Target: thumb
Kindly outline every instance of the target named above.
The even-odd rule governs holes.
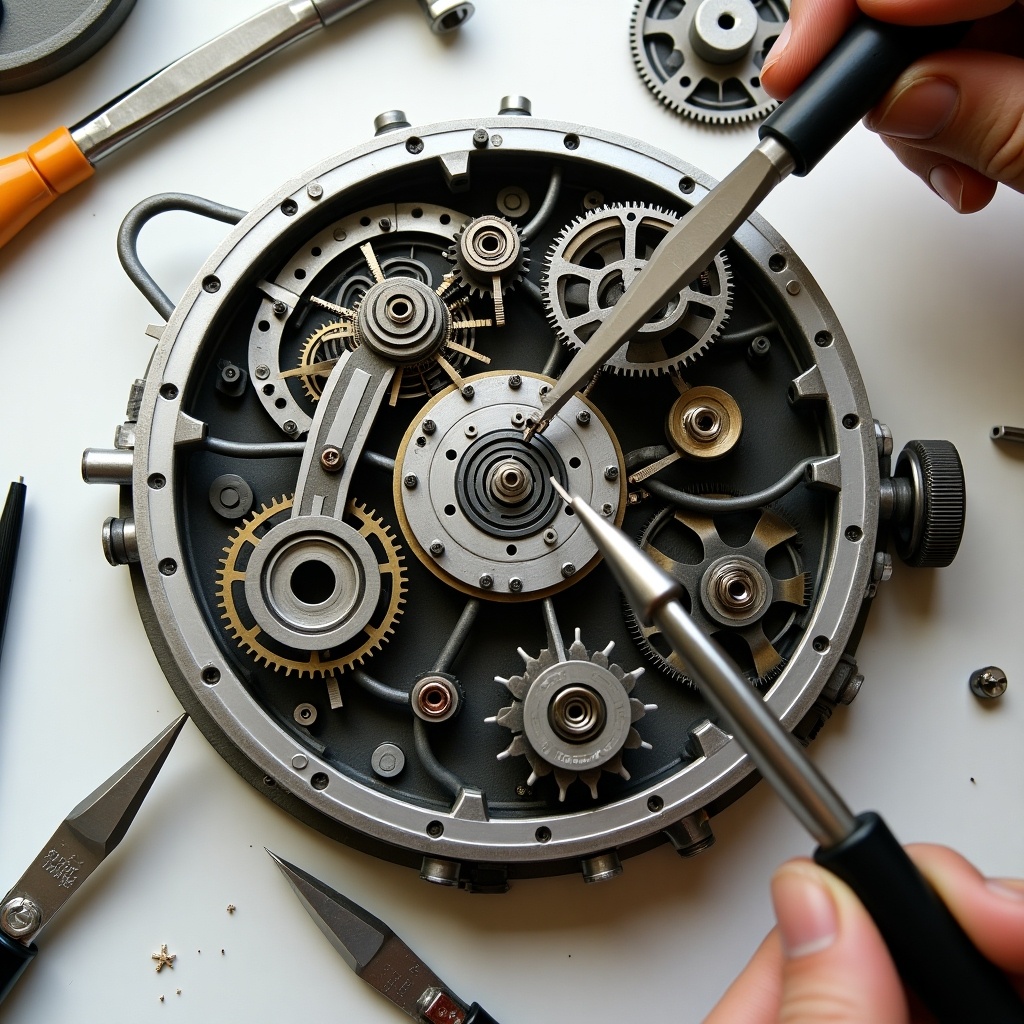
[[[782,998],[778,1021],[791,1024],[906,1024],[908,1018],[906,998],[887,950],[871,918],[844,882],[805,859],[784,863],[772,879],[772,896],[784,953]]]

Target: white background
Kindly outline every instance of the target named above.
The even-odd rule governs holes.
[[[83,485],[78,462],[85,446],[109,447],[132,380],[143,372],[152,343],[142,332],[157,317],[123,274],[115,256],[116,229],[130,206],[156,191],[187,191],[246,209],[309,164],[370,138],[375,114],[399,106],[417,123],[493,114],[504,93],[527,94],[537,115],[623,132],[667,149],[720,178],[752,146],[755,129],[713,130],[678,118],[653,100],[631,66],[628,0],[477,0],[477,14],[455,38],[440,40],[427,31],[414,0],[380,0],[324,33],[281,54],[135,141],[0,252],[0,482],[25,475],[30,495],[13,607],[0,672],[0,893],[14,882],[71,807],[179,712],[148,646],[124,569],[109,569],[99,550],[100,523],[117,509],[114,489]],[[809,853],[811,842],[763,785],[715,820],[718,845],[691,862],[664,848],[627,862],[622,878],[590,887],[577,876],[517,883],[504,897],[474,897],[422,883],[415,873],[348,850],[297,823],[243,783],[189,723],[123,844],[41,938],[42,953],[2,1009],[10,1024],[70,1022],[404,1020],[348,970],[315,928],[263,851],[266,845],[349,894],[390,923],[461,996],[478,1000],[504,1023],[701,1019],[772,924],[767,879],[783,858]],[[812,749],[813,757],[855,808],[881,810],[900,838],[954,844],[990,874],[1024,874],[1024,660],[1022,656],[1024,456],[988,440],[991,425],[1024,422],[1023,197],[1003,191],[982,214],[960,219],[900,167],[877,140],[858,127],[808,179],[786,181],[761,210],[803,258],[838,312],[857,354],[875,415],[891,425],[898,447],[914,436],[951,438],[964,457],[969,485],[969,518],[960,556],[947,571],[897,570],[879,595],[859,656],[867,681],[854,706],[838,711]],[[72,124],[136,81],[262,7],[261,0],[141,0],[117,38],[83,68],[32,93],[0,98],[0,152],[14,152],[59,124]],[[224,229],[176,214],[146,228],[141,254],[170,295],[178,296]],[[1006,669],[1011,687],[997,706],[983,707],[967,690],[969,672],[990,662]],[[177,957],[173,970],[156,975],[149,957],[164,942]]]

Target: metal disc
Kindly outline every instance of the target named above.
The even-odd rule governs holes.
[[[44,84],[72,70],[97,52],[119,29],[135,5],[135,0],[48,0],[44,3],[34,0],[0,0],[0,93],[20,92]]]

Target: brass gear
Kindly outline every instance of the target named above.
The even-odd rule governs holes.
[[[234,586],[244,589],[245,569],[238,566],[244,553],[246,562],[273,521],[288,514],[293,504],[293,497],[285,496],[274,500],[251,515],[232,533],[217,570],[217,588],[218,604],[225,627],[234,639],[260,663],[289,675],[296,672],[300,677],[339,674],[356,665],[384,645],[392,634],[405,602],[406,578],[401,549],[391,529],[366,506],[352,499],[346,507],[346,517],[358,531],[381,555],[380,574],[391,578],[390,588],[384,588],[381,600],[370,623],[341,653],[313,651],[301,652],[275,644],[273,648],[262,642],[263,632],[255,621],[248,625],[235,600]]]
[[[339,320],[331,322],[313,331],[304,343],[300,352],[299,367],[304,368],[326,361],[338,359],[345,350],[355,349],[356,340],[352,333],[351,325]],[[303,375],[299,378],[304,391],[309,398],[318,402],[330,371],[320,374]]]

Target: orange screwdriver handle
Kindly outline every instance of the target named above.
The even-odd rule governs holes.
[[[27,151],[0,160],[0,246],[4,245],[27,224],[58,197],[88,179],[94,172],[94,168],[74,141],[68,129],[62,127],[30,146]]]

